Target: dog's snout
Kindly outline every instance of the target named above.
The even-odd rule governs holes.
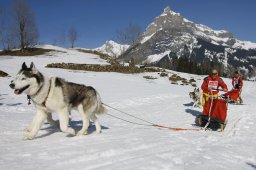
[[[10,88],[14,89],[15,85],[16,84],[12,83],[8,86],[10,86]]]

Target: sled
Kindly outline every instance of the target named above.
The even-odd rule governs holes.
[[[224,97],[222,98],[228,99],[228,103],[233,104],[242,104],[243,102],[240,96],[240,89],[231,89],[233,90],[229,91],[221,96]]]
[[[205,105],[203,109],[203,111],[201,115],[197,116],[196,121],[197,125],[201,127],[205,127],[209,121],[209,123],[207,127],[215,131],[223,131],[225,128],[227,121],[226,122],[227,114],[227,100],[223,99],[209,99]]]

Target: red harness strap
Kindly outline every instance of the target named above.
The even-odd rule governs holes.
[[[161,125],[154,124],[156,125],[153,125],[153,126],[161,128],[164,128],[175,131],[182,131],[187,130],[198,131],[201,129],[197,128],[175,128]]]

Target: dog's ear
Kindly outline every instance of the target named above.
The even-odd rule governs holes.
[[[27,70],[28,69],[26,63],[24,61],[22,65],[22,70]]]
[[[30,70],[31,69],[33,73],[37,73],[37,70],[33,62],[31,62],[30,66]]]

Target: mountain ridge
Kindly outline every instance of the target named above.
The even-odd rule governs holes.
[[[107,41],[101,46],[97,48],[93,49],[94,50],[99,51],[97,52],[101,52],[115,58],[122,54],[123,52],[129,48],[129,45],[125,45],[119,44],[112,40],[108,40],[110,41]]]
[[[171,69],[170,64],[173,58],[185,57],[194,62],[201,64],[204,62],[212,62],[216,65],[223,65],[224,69],[223,70],[226,74],[231,72],[235,69],[239,69],[245,74],[254,74],[256,62],[256,43],[248,41],[242,41],[235,38],[233,34],[225,30],[214,30],[204,25],[195,23],[185,18],[181,15],[173,11],[168,7],[166,7],[163,13],[155,18],[138,40],[125,51],[119,58],[120,60],[125,61],[133,60],[138,64],[149,64],[163,66],[170,65],[167,68]],[[165,63],[158,62],[165,57]]]

